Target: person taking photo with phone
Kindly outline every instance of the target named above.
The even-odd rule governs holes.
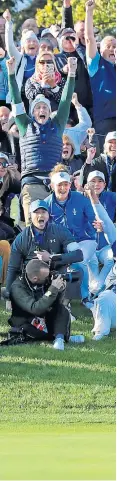
[[[58,108],[59,103],[61,98],[62,92],[65,82],[65,81],[61,76],[57,69],[55,60],[54,56],[51,52],[47,52],[41,51],[39,55],[37,57],[35,67],[35,71],[33,75],[27,81],[25,87],[25,93],[26,97],[29,101],[29,105],[31,105],[32,101],[35,99],[38,94],[42,94],[47,98],[50,100],[51,106],[51,110],[55,112]]]

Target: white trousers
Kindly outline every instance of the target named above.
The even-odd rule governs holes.
[[[91,309],[94,319],[94,326],[93,330],[96,334],[100,334],[107,335],[110,333],[110,329],[116,327],[116,294],[111,290],[107,290],[101,293],[100,293],[97,299],[95,299],[93,308]]]

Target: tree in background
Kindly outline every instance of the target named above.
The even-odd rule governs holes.
[[[21,26],[26,19],[29,18],[34,18],[36,14],[38,7],[44,8],[43,7],[45,6],[46,2],[46,0],[30,0],[30,3],[28,7],[26,6],[25,8],[25,0],[20,0],[21,3],[22,1],[22,10],[19,10],[19,1],[17,0],[0,0],[0,17],[2,17],[3,13],[7,8],[9,9],[12,16],[12,19],[14,24],[13,28],[14,32],[14,36],[17,40],[19,36],[20,38],[20,30]]]
[[[116,0],[97,0],[96,6],[94,14],[94,23],[99,29],[101,34],[108,33],[115,33],[116,11]],[[56,0],[58,1],[51,0],[47,0],[46,6],[42,9],[38,8],[36,14],[37,26],[45,25],[43,26],[48,27],[52,24],[57,23],[61,24],[61,9],[63,2],[62,0]],[[73,12],[74,24],[77,20],[81,20],[85,19],[85,6],[86,0],[71,0],[72,10],[73,8]]]

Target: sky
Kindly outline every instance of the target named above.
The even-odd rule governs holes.
[[[26,7],[32,3],[31,0],[26,0],[23,2],[22,2],[19,0],[17,0],[17,4],[18,6],[17,11],[19,11],[26,8]]]

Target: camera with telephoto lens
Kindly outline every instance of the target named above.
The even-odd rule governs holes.
[[[74,282],[78,280],[79,280],[79,271],[71,269],[70,270],[70,266],[68,266],[66,272],[60,272],[60,267],[66,268],[66,265],[63,265],[61,264],[62,256],[61,254],[51,255],[50,266],[49,265],[50,270],[50,277],[54,279],[56,279],[60,273],[64,281],[69,282]]]
[[[51,276],[53,276],[53,279],[56,279],[60,273],[62,278],[62,279],[67,282],[74,282],[78,280],[79,278],[79,271],[75,271],[72,270],[68,271],[66,273],[62,273],[55,271],[51,271]]]

